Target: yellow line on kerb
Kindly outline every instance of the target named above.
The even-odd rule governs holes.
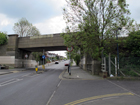
[[[62,76],[65,71],[65,70],[59,75],[59,79],[63,79]]]
[[[130,93],[123,93],[109,94],[103,95],[91,97],[82,99],[75,101],[65,104],[66,105],[74,105],[84,102],[96,99],[109,97],[116,96],[130,95],[134,95],[135,94],[128,92]]]

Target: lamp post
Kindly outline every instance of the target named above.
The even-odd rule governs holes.
[[[118,66],[117,64],[118,70],[118,76],[119,74],[119,53],[118,42],[117,43],[117,62]],[[118,33],[117,35],[118,30],[119,30],[123,29],[119,27],[118,29],[117,27],[116,34],[116,38],[118,41]]]

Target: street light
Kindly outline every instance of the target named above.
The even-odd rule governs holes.
[[[117,64],[118,68],[118,76],[119,74],[119,53],[118,42],[117,43],[117,62],[118,66]],[[116,29],[116,38],[118,41],[118,35],[117,34],[118,30],[119,30],[123,29],[121,28],[120,27]]]

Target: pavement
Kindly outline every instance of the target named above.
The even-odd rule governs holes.
[[[16,68],[12,69],[0,69],[0,75],[11,74],[9,73],[14,73],[26,70],[25,68]]]
[[[0,69],[0,75],[11,74],[9,73],[14,73],[27,70],[35,70],[35,67],[31,67],[29,68],[21,68],[7,69]],[[54,64],[54,62],[50,63],[45,64],[45,67],[50,66]],[[42,65],[37,68],[40,70],[42,70]]]
[[[79,79],[82,80],[80,79],[85,80],[91,80],[102,79],[102,78],[98,76],[92,75],[86,71],[82,70],[80,67],[76,66],[72,66],[71,69],[71,74],[70,76],[67,69],[66,69],[63,74],[62,77],[62,79]]]
[[[77,66],[76,66],[75,62],[74,62],[71,67],[71,74],[70,76],[67,69],[69,68],[66,66],[64,71],[60,74],[59,78],[64,80],[71,79],[86,80],[91,80],[102,79],[102,78],[98,76],[92,75],[86,71]],[[36,68],[27,68],[29,69],[23,68],[16,68],[14,69],[1,69],[0,71],[0,75],[11,74],[9,73],[14,73],[27,70],[30,69],[28,70],[34,69]],[[47,66],[49,66],[48,64],[46,66],[45,64],[45,68]],[[39,66],[40,69],[42,66]],[[52,65],[51,63],[50,66],[51,64]]]
[[[70,68],[71,71],[71,75],[69,75],[68,71],[68,67],[66,66],[64,71],[63,71],[59,77],[61,79],[66,80],[71,79],[84,80],[95,80],[99,79],[97,80],[102,79],[104,78],[94,75],[92,75],[86,71],[77,66],[76,67],[75,61]]]

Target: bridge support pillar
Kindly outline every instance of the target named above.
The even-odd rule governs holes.
[[[16,34],[12,34],[7,36],[9,37],[6,51],[6,56],[10,56],[9,57],[11,56],[13,61],[13,58],[15,60],[14,64],[11,64],[15,67],[25,67],[25,63],[27,66],[28,59],[29,61],[29,57],[31,53],[31,52],[20,49],[18,49],[18,35]],[[25,54],[28,54],[28,58],[26,60],[25,58]],[[11,59],[10,57],[9,60]]]
[[[8,38],[8,42],[6,54],[8,56],[16,56],[16,52],[18,48],[18,35],[16,34],[11,34],[13,35],[8,35],[9,39]]]

